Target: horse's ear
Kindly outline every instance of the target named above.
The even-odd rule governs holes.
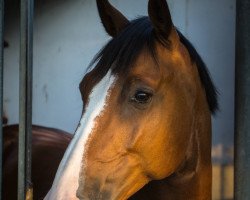
[[[169,36],[173,27],[173,25],[169,8],[167,3],[166,0],[149,0],[148,7],[148,11],[149,17],[151,21],[153,26],[156,33],[160,35],[160,37],[164,37],[165,38]]]
[[[109,0],[96,0],[99,13],[100,17],[104,27],[109,35],[113,37],[114,37],[118,34],[129,24],[129,20],[121,13],[111,5],[108,1]]]

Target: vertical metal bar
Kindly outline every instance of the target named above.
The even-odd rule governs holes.
[[[19,148],[18,171],[18,200],[29,199],[30,191],[32,194],[31,168],[31,158],[32,136],[32,80],[33,48],[33,20],[34,4],[33,0],[21,0],[20,9],[20,47],[20,77],[19,100]]]
[[[237,0],[237,9],[236,42],[236,90],[235,125],[235,200],[243,200],[250,199],[250,0]]]
[[[0,0],[0,200],[2,199],[2,191],[3,165],[3,128],[2,130],[3,120],[3,68],[4,64],[3,63],[4,59],[3,57],[4,45],[4,41],[3,37],[4,33],[4,0]]]

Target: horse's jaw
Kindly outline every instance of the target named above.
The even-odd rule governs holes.
[[[84,167],[86,163],[84,163],[84,154],[87,142],[90,137],[95,125],[95,120],[100,116],[102,112],[105,107],[106,99],[108,95],[109,90],[112,86],[115,80],[115,76],[114,78],[109,71],[106,76],[94,87],[90,96],[89,101],[84,114],[81,120],[73,138],[66,151],[57,171],[52,187],[47,195],[46,194],[45,200],[72,200],[79,199],[77,196],[77,192],[79,185],[79,176],[81,171]]]

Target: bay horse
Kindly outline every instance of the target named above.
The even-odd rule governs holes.
[[[127,199],[160,200],[166,199],[189,200],[211,200],[211,115],[217,108],[216,90],[205,66],[200,57],[188,40],[174,27],[166,0],[148,0],[148,11],[149,17],[141,17],[130,21],[106,0],[97,0],[97,6],[102,23],[106,31],[112,38],[96,56],[91,64],[93,68],[85,76],[80,84],[80,90],[84,104],[82,117],[74,136],[66,151],[60,164],[52,186],[44,200],[72,200],[76,199],[87,200],[123,200]]]
[[[106,0],[97,0],[97,6],[102,23],[106,31],[112,38],[96,56],[90,64],[91,69],[84,77],[79,86],[84,104],[82,117],[75,133],[62,159],[57,171],[51,188],[44,200],[127,200],[211,200],[211,114],[215,113],[218,107],[216,90],[204,63],[192,44],[174,27],[166,0],[149,0],[148,7],[148,17],[141,17],[130,21]]]

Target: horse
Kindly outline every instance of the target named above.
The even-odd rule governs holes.
[[[211,200],[211,116],[218,109],[217,92],[205,64],[193,46],[174,26],[166,0],[148,0],[148,16],[140,17],[130,21],[106,0],[97,0],[97,7],[104,29],[112,38],[96,56],[90,64],[89,71],[83,78],[79,86],[83,101],[82,116],[75,133],[63,156],[50,189],[44,199],[49,200],[123,200],[127,199],[132,200]],[[33,154],[34,158],[39,162],[39,156]],[[39,173],[47,173],[44,167]],[[40,160],[40,165],[45,161]],[[52,158],[49,162],[54,162]]]
[[[68,145],[72,138],[72,134],[66,132],[61,130],[39,126],[33,125],[32,128],[32,170],[32,178],[33,182],[34,192],[33,196],[35,200],[43,199],[43,198],[51,187],[53,180],[59,164]],[[18,155],[18,125],[8,125],[3,128],[3,153],[3,194],[2,199],[7,200],[17,200],[17,193]]]
[[[84,77],[79,86],[84,104],[80,122],[73,138],[66,151],[60,164],[51,188],[44,200],[64,200],[68,199],[101,200],[149,199],[160,200],[166,199],[205,200],[211,199],[211,116],[216,110],[218,106],[216,89],[211,79],[207,69],[201,58],[189,41],[177,30],[173,24],[167,2],[163,0],[148,0],[148,17],[141,17],[130,21],[106,0],[97,0],[97,6],[102,23],[106,31],[112,38],[96,56],[90,65],[90,70]]]

